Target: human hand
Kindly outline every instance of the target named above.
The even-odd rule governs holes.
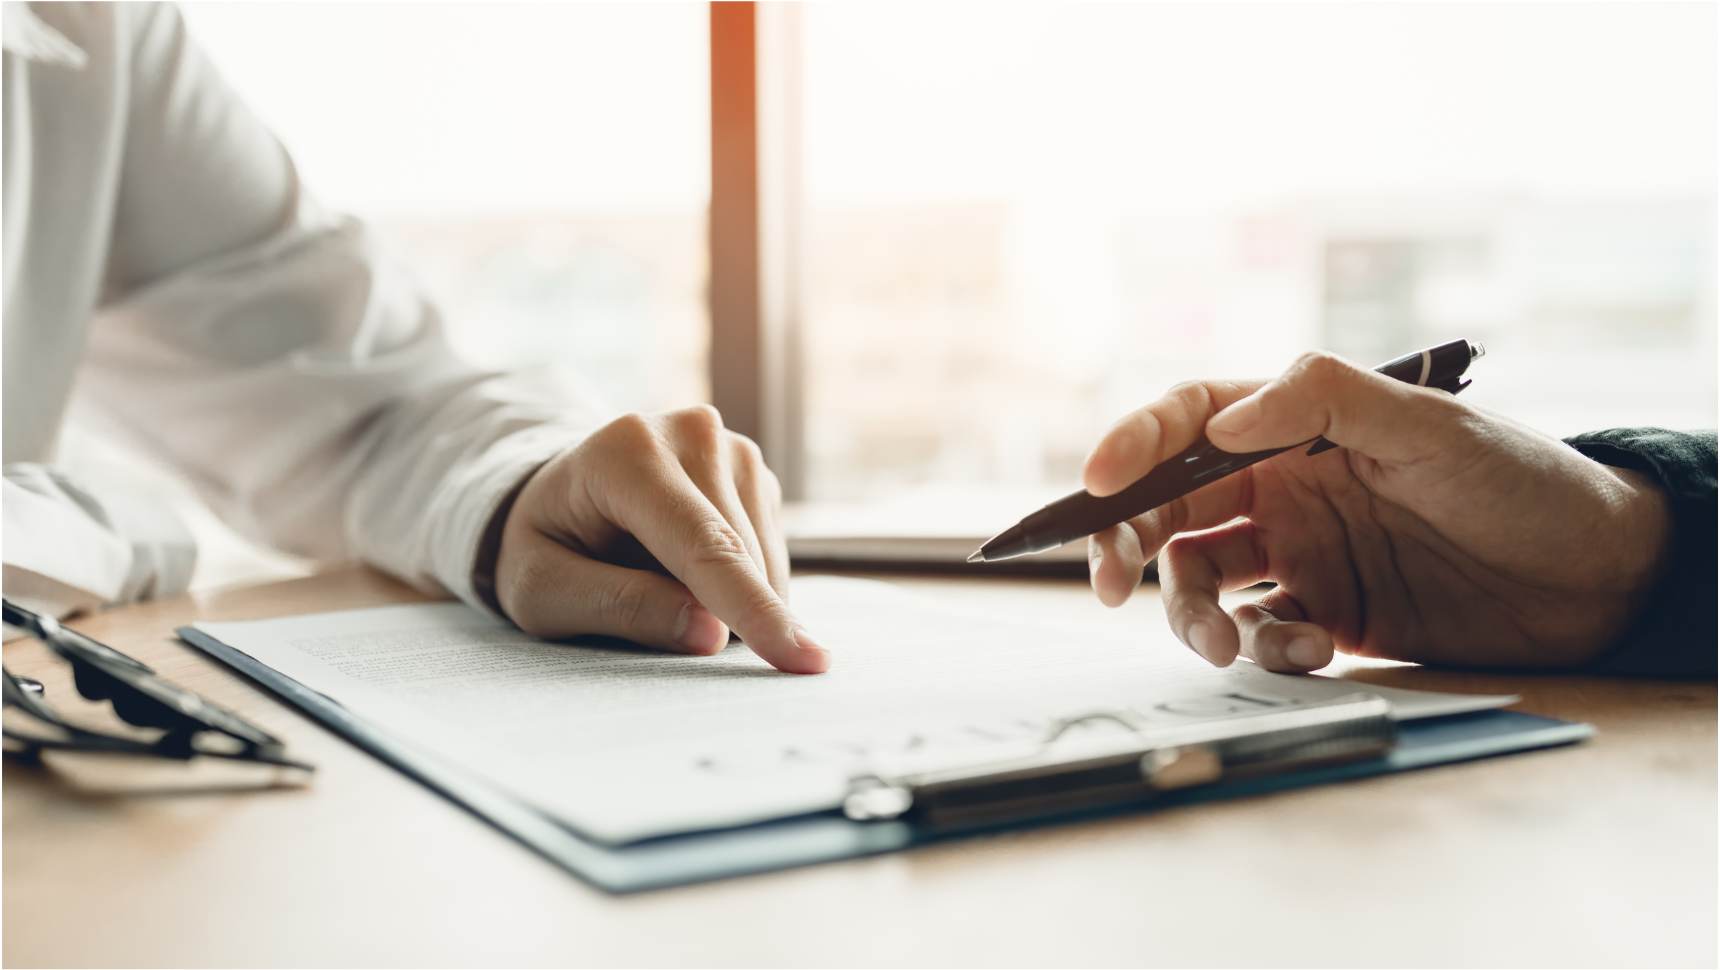
[[[1093,586],[1102,603],[1119,606],[1139,583],[1144,563],[1157,554],[1164,605],[1175,635],[1215,666],[1228,666],[1240,652],[1271,671],[1304,672],[1327,665],[1336,651],[1420,662],[1521,667],[1575,666],[1595,657],[1627,624],[1659,567],[1670,525],[1664,494],[1635,473],[1600,465],[1553,439],[1473,408],[1442,391],[1404,384],[1330,355],[1311,353],[1272,381],[1212,381],[1183,384],[1117,423],[1087,459],[1083,481],[1096,496],[1116,493],[1205,434],[1214,445],[1229,452],[1261,451],[1323,436],[1342,447],[1310,458],[1299,448],[1246,469],[1089,539]],[[1228,615],[1219,605],[1219,593],[1271,580],[1278,587]]]
[[[752,440],[725,429],[715,408],[702,406],[654,415],[626,414],[544,465],[529,478],[506,515],[494,568],[495,599],[504,613],[525,632],[550,639],[590,634],[614,636],[680,654],[714,654],[727,645],[730,625],[753,651],[783,672],[820,673],[828,668],[829,656],[798,623],[787,607],[789,560],[779,522],[781,489]]]

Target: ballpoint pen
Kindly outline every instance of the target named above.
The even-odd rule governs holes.
[[[966,560],[971,563],[996,562],[1039,553],[1106,529],[1172,501],[1225,476],[1310,442],[1246,453],[1228,453],[1217,448],[1202,436],[1193,445],[1163,462],[1123,491],[1099,498],[1082,489],[1043,507],[986,542]],[[1395,359],[1376,368],[1376,372],[1404,382],[1459,393],[1472,382],[1461,378],[1472,361],[1485,353],[1482,344],[1459,339]],[[1307,453],[1312,456],[1337,446],[1323,438],[1315,438]]]

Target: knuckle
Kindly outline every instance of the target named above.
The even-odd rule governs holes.
[[[751,554],[745,542],[734,529],[723,522],[713,520],[698,524],[690,545],[695,563],[701,566],[723,568],[751,563]]]
[[[598,619],[611,629],[626,631],[637,630],[645,618],[650,597],[643,583],[636,579],[624,579],[618,582],[598,590],[594,594],[592,609]]]
[[[1161,553],[1161,557],[1174,561],[1182,561],[1187,559],[1193,547],[1193,540],[1187,536],[1179,536],[1167,541]]]
[[[638,413],[627,413],[613,420],[599,430],[594,437],[605,447],[622,453],[635,454],[646,451],[655,446],[656,434],[648,418]]]
[[[1161,582],[1168,598],[1182,600],[1190,593],[1205,587],[1212,569],[1205,560],[1199,545],[1198,534],[1186,534],[1171,539],[1163,546],[1158,556]]]
[[[668,417],[669,424],[678,434],[697,440],[714,440],[723,427],[720,413],[710,404],[700,404],[671,412]]]
[[[1294,374],[1317,385],[1327,384],[1343,379],[1351,369],[1349,362],[1334,354],[1324,351],[1311,351],[1299,356],[1291,369]]]
[[[746,467],[761,468],[765,465],[762,449],[751,437],[735,432],[730,432],[733,450],[739,464]]]
[[[760,591],[747,598],[745,606],[746,614],[754,617],[767,618],[780,618],[782,611],[779,600],[773,589],[768,586],[761,586]]]
[[[1259,627],[1274,619],[1259,603],[1245,603],[1228,612],[1230,616],[1247,640],[1257,633]]]
[[[1173,386],[1166,396],[1191,413],[1204,413],[1212,411],[1213,400],[1209,386],[1204,381],[1184,381]]]

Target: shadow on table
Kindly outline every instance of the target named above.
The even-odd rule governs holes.
[[[53,788],[56,794],[84,801],[96,801],[223,796],[248,793],[299,791],[309,787],[315,774],[283,768],[208,759],[184,762],[53,751],[37,762],[7,753],[2,780],[6,787],[36,785]]]

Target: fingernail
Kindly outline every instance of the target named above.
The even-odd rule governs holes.
[[[1234,403],[1209,420],[1207,429],[1233,434],[1247,431],[1259,421],[1261,408],[1257,393]]]
[[[700,653],[713,653],[721,650],[727,641],[727,631],[721,621],[701,604],[689,603],[684,606],[678,619],[676,634],[676,642],[687,650]]]
[[[798,628],[794,631],[793,638],[797,646],[804,652],[821,656],[828,656],[828,652],[803,628]]]
[[[1197,621],[1189,627],[1187,633],[1189,646],[1198,654],[1204,658],[1211,659],[1208,650],[1211,638],[1211,627],[1207,621]]]
[[[1291,641],[1285,649],[1285,656],[1291,665],[1310,669],[1320,665],[1323,659],[1323,653],[1316,639],[1311,636],[1299,636]]]

